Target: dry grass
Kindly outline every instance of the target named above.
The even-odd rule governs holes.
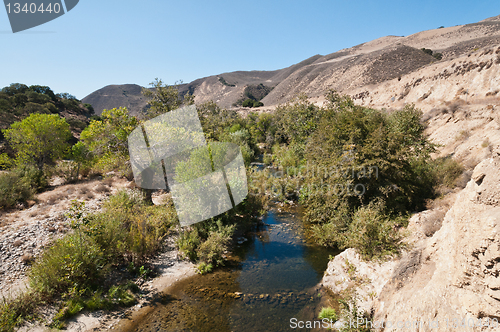
[[[453,192],[451,194],[444,196],[438,198],[433,200],[428,200],[426,203],[426,208],[429,210],[440,210],[446,213],[452,206],[454,204],[456,196]]]
[[[85,195],[89,192],[89,188],[87,187],[81,187],[79,190],[79,194],[81,195]]]
[[[433,211],[430,215],[426,217],[424,222],[422,226],[422,230],[424,234],[428,237],[430,237],[431,236],[441,228],[443,219],[444,219],[446,213],[445,212],[441,210],[436,210],[438,211]]]
[[[103,179],[102,183],[106,185],[110,186],[114,183],[115,179],[114,177],[107,177]]]
[[[455,139],[460,142],[463,141],[467,140],[470,136],[470,134],[469,130],[461,130],[458,135],[457,135]]]
[[[25,255],[24,253],[22,257],[21,255],[21,262],[25,264],[27,264],[31,263],[34,259],[33,255],[30,253],[25,253]]]
[[[54,205],[60,198],[61,197],[55,194],[51,194],[53,195],[48,196],[45,202],[48,205]]]
[[[95,192],[98,193],[109,193],[110,191],[109,187],[102,183],[99,183],[94,189]]]

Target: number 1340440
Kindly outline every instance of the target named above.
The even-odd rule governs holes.
[[[58,3],[42,3],[39,5],[35,3],[24,3],[23,5],[19,3],[7,3],[6,6],[8,14],[15,13],[13,14],[26,13],[33,13],[31,14],[40,13],[54,13],[58,14],[61,10],[61,5]]]

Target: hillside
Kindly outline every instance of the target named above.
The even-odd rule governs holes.
[[[92,105],[97,115],[101,114],[103,109],[110,109],[121,106],[126,107],[135,114],[136,114],[146,109],[147,105],[147,100],[141,95],[142,87],[135,84],[126,84],[124,85],[109,85],[94,92],[82,99],[82,103],[87,103]]]
[[[465,60],[459,60],[481,49],[500,44],[500,18],[497,16],[475,23],[425,31],[404,37],[387,36],[324,56],[315,55],[299,63],[283,69],[272,71],[239,71],[220,74],[198,79],[190,83],[179,86],[181,94],[188,92],[195,95],[195,102],[200,103],[211,100],[226,108],[235,107],[244,96],[246,87],[262,84],[273,89],[263,100],[264,109],[273,108],[277,105],[287,102],[299,94],[304,93],[320,102],[326,90],[332,89],[355,96],[361,94],[365,102],[385,107],[394,106],[379,98],[366,99],[366,93],[375,90],[387,90],[387,83],[396,80],[394,84],[401,87],[400,79],[409,82],[420,78],[425,81],[426,69],[431,71],[445,63],[451,64]],[[96,91],[84,98],[83,102],[92,104],[99,115],[102,109],[122,106],[126,106],[135,114],[145,109],[146,103],[140,92],[142,88],[132,84],[108,86]],[[398,100],[404,102],[416,102],[419,98],[405,97]],[[423,52],[422,48],[432,50],[434,56]],[[437,53],[442,55],[441,61]],[[389,101],[395,96],[389,96]]]
[[[58,114],[66,119],[74,136],[73,142],[76,142],[82,130],[87,126],[94,111],[90,105],[84,104],[73,96],[66,93],[60,94],[55,94],[49,87],[37,85],[28,86],[20,83],[16,83],[0,89],[0,130],[7,129],[12,123],[22,120],[33,113]],[[0,131],[0,153],[9,151],[5,144],[2,132]]]

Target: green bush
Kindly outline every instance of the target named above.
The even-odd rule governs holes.
[[[234,231],[235,227],[234,225],[228,226],[223,226],[219,223],[219,228],[216,232],[212,232],[205,241],[201,243],[197,250],[197,255],[199,260],[207,264],[212,264],[216,266],[223,265],[224,261],[224,252],[228,250],[228,246],[231,240],[231,237]]]
[[[254,102],[256,102],[252,99],[245,99],[247,100],[243,101],[242,106],[245,107],[254,107]]]
[[[202,275],[205,274],[212,272],[213,268],[213,265],[211,264],[206,264],[205,262],[201,262],[197,265],[196,270],[197,273]]]
[[[0,174],[0,208],[10,208],[14,207],[19,203],[25,203],[29,200],[33,199],[37,188],[43,186],[45,180],[38,170],[28,167],[18,168],[8,172]]]
[[[205,264],[199,268],[207,270],[209,265],[215,267],[224,264],[224,253],[229,247],[233,235],[236,228],[235,224],[224,225],[223,220],[219,219],[216,220],[212,219],[194,225],[181,231],[180,235],[177,241],[177,245],[183,257],[194,261],[198,261]]]
[[[37,307],[42,303],[42,299],[39,294],[32,292],[25,292],[12,299],[3,298],[0,303],[0,331],[15,331],[15,328],[20,326],[25,319],[33,318],[33,313]]]
[[[341,248],[355,248],[360,255],[365,259],[379,258],[384,256],[398,253],[402,246],[401,241],[403,236],[398,230],[407,225],[408,218],[402,217],[392,217],[385,213],[383,204],[380,202],[371,202],[369,205],[359,208],[354,214],[346,232],[342,235]]]
[[[445,186],[451,188],[455,187],[456,180],[460,177],[464,170],[464,166],[449,156],[443,158],[438,158],[433,161],[433,173],[435,181],[438,186]]]
[[[67,236],[59,240],[39,258],[35,262],[30,273],[30,283],[33,289],[49,296],[56,296],[67,292],[73,288],[78,289],[92,288],[97,286],[102,282],[105,262],[102,252],[97,244],[87,235],[78,232]]]
[[[327,319],[333,322],[336,322],[338,318],[337,317],[336,310],[330,307],[323,307],[321,310],[321,311],[318,316],[319,319],[324,320],[322,319]]]
[[[84,218],[82,229],[87,235],[91,236],[101,249],[108,261],[116,263],[131,261],[137,266],[141,266],[145,259],[156,251],[161,244],[161,240],[169,230],[177,221],[175,210],[170,200],[167,205],[151,206],[145,204],[143,194],[138,191],[120,191],[103,204],[103,211]]]
[[[196,261],[198,257],[196,250],[201,242],[198,231],[195,227],[191,229],[186,229],[181,232],[177,241],[177,245],[179,249],[181,256],[192,261]]]

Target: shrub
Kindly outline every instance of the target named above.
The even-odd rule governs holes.
[[[33,289],[49,296],[59,295],[64,293],[73,288],[80,289],[87,287],[95,287],[102,281],[104,264],[105,263],[103,255],[97,244],[87,235],[78,232],[67,236],[59,240],[39,258],[35,262],[30,273],[30,283]]]
[[[443,158],[438,158],[432,162],[433,166],[434,174],[434,179],[435,183],[439,186],[445,186],[451,188],[455,187],[457,179],[460,177],[464,170],[464,166],[449,156]]]
[[[205,262],[201,262],[197,265],[196,270],[197,273],[202,275],[205,274],[212,272],[213,268],[213,265],[211,264],[206,264]]]
[[[102,121],[93,120],[82,132],[80,137],[83,143],[93,157],[93,167],[95,171],[103,173],[112,171],[116,171],[125,176],[131,173],[128,151],[128,135],[134,130],[138,123],[136,118],[129,115],[127,108],[115,108],[111,110],[103,110],[101,117]]]
[[[252,99],[245,99],[247,100],[243,101],[242,106],[245,107],[254,107],[254,102],[256,102]]]
[[[0,207],[7,208],[11,208],[20,203],[25,203],[29,200],[33,199],[35,193],[38,186],[37,183],[43,182],[36,173],[39,172],[34,169],[23,169],[19,168],[7,173],[0,174]]]
[[[192,261],[196,261],[198,257],[196,250],[201,242],[197,229],[186,229],[181,232],[177,241],[177,245],[179,249],[181,256],[188,259]]]
[[[15,328],[19,326],[24,320],[24,319],[32,317],[33,313],[37,306],[42,303],[42,298],[35,292],[23,292],[14,299],[9,299],[3,298],[0,303],[0,331],[15,331]]]
[[[366,259],[379,258],[384,256],[398,253],[402,245],[400,242],[403,236],[397,230],[407,225],[408,218],[400,217],[390,217],[385,213],[383,204],[379,201],[360,208],[355,212],[349,225],[346,233],[342,235],[341,248],[355,248],[360,255]]]
[[[222,219],[215,220],[211,219],[194,225],[190,228],[183,230],[180,234],[177,243],[182,256],[193,261],[198,261],[206,264],[201,267],[206,269],[208,265],[215,267],[224,264],[224,253],[228,248],[236,227],[235,225],[224,225]]]
[[[335,309],[334,309],[330,307],[323,307],[321,310],[321,311],[318,316],[319,319],[324,320],[322,319],[327,319],[334,322],[337,321],[337,315]]]
[[[212,264],[216,266],[223,265],[224,261],[224,253],[228,248],[228,246],[231,240],[231,236],[234,231],[235,226],[225,226],[219,225],[219,230],[215,232],[210,233],[206,241],[202,242],[200,246],[197,249],[197,255],[199,260],[207,264]]]
[[[433,55],[433,51],[430,49],[422,48],[421,50],[425,53],[432,56]]]
[[[443,57],[442,53],[434,53],[433,56],[438,60],[442,60]]]
[[[136,190],[131,192],[121,191],[111,197],[103,206],[103,211],[89,216],[84,223],[84,231],[94,239],[104,253],[109,261],[116,262],[130,261],[139,267],[146,258],[157,250],[161,244],[161,240],[173,224],[177,222],[176,215],[173,204],[158,206],[149,206],[145,204],[142,193]]]
[[[18,165],[30,164],[35,165],[40,171],[46,165],[61,157],[68,146],[67,142],[72,135],[69,129],[68,123],[58,115],[54,114],[49,115],[45,114],[33,114],[19,122],[13,123],[10,128],[3,131],[5,137],[16,152],[16,161]]]

